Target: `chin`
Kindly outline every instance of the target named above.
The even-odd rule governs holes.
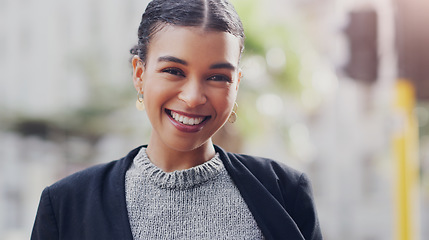
[[[193,151],[208,144],[210,144],[212,143],[211,138],[203,142],[195,142],[179,141],[171,142],[167,144],[166,145],[178,152],[188,152]]]

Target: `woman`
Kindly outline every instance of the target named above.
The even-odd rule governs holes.
[[[133,82],[138,93],[137,108],[146,110],[153,128],[148,144],[133,150],[122,159],[76,173],[46,188],[42,194],[32,234],[32,239],[322,239],[309,182],[305,175],[272,160],[226,152],[212,143],[211,137],[228,121],[235,121],[235,102],[241,77],[238,65],[243,48],[244,34],[241,22],[232,5],[225,0],[155,0],[150,2],[142,18],[138,33],[138,45],[132,49]]]

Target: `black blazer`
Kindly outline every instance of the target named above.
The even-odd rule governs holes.
[[[32,240],[71,239],[75,240],[92,239],[132,239],[132,235],[127,212],[125,194],[125,174],[141,147],[132,150],[126,157],[119,160],[89,168],[71,175],[44,189],[40,201],[31,237]],[[263,234],[266,239],[308,239],[317,240],[322,239],[321,232],[312,196],[311,187],[308,179],[305,175],[282,164],[269,159],[225,152],[221,147],[214,146],[225,166],[225,167],[249,208]]]

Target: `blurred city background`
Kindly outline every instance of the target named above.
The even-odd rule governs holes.
[[[238,98],[238,121],[227,125],[215,135],[215,142],[228,150],[274,158],[307,173],[311,179],[324,237],[329,240],[405,240],[422,239],[429,234],[429,40],[428,19],[429,1],[421,0],[233,0],[244,24],[247,36],[245,53],[241,63],[244,74]],[[137,28],[148,0],[0,0],[0,240],[29,239],[42,189],[67,175],[92,165],[121,158],[130,150],[148,141],[150,124],[145,114],[135,109],[136,92],[132,84],[129,49],[137,42]]]

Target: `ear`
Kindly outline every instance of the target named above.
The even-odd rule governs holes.
[[[236,91],[238,91],[239,87],[239,85],[241,81],[243,74],[242,76],[242,71],[243,70],[239,69],[237,82],[236,87]]]
[[[136,89],[139,93],[141,93],[143,88],[143,79],[142,79],[144,71],[144,65],[141,59],[140,59],[137,55],[132,58],[133,74],[133,82]]]

